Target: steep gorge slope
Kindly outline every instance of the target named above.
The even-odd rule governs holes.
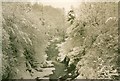
[[[58,59],[61,61],[65,61],[67,57],[69,60],[68,65],[68,69],[73,68],[71,67],[75,66],[69,73],[77,73],[74,71],[77,71],[78,75],[77,79],[119,79],[119,73],[120,69],[119,62],[118,39],[118,4],[113,2],[99,2],[97,3],[93,2],[89,3],[89,2],[84,3],[83,1],[77,10],[75,9],[76,18],[73,23],[68,28],[66,33],[67,33],[65,41],[58,45],[59,47],[59,55]]]
[[[2,13],[3,17],[3,39],[2,43],[3,43],[2,49],[3,53],[3,79],[9,79],[16,78],[14,79],[25,78],[31,78],[32,74],[37,71],[41,69],[42,63],[44,63],[45,62],[47,57],[46,56],[45,50],[49,40],[55,35],[53,34],[60,34],[59,31],[62,32],[64,32],[64,17],[63,10],[59,9],[52,8],[51,6],[44,6],[41,4],[37,4],[37,3],[33,5],[29,3],[17,3],[7,2],[2,4],[2,9],[3,9]],[[52,18],[51,15],[51,14],[53,14]],[[55,32],[57,33],[52,33]],[[58,21],[60,22],[57,22]],[[57,31],[59,32],[56,32]]]

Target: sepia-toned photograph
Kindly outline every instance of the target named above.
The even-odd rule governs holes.
[[[2,70],[0,73],[2,80],[15,80],[17,79],[22,80],[29,79],[37,81],[47,80],[48,81],[68,81],[94,79],[103,79],[116,81],[116,80],[120,81],[120,54],[119,39],[118,41],[119,35],[119,20],[120,16],[119,15],[120,3],[115,0],[111,1],[97,0],[92,1],[88,0],[30,0],[26,1],[22,0],[3,0],[1,3],[2,12],[1,10],[2,19],[1,20],[2,26],[0,30],[2,33],[0,42],[0,47],[2,54],[0,51],[1,65]]]

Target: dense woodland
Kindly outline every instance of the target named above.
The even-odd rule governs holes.
[[[2,30],[2,50],[3,54],[2,77],[4,79],[35,79],[35,78],[39,79],[43,78],[56,79],[68,80],[81,79],[113,79],[120,80],[120,58],[118,46],[118,3],[110,2],[103,2],[99,3],[93,2],[83,2],[78,8],[74,8],[68,12],[67,16],[64,9],[55,8],[51,6],[46,6],[42,4],[38,3],[33,4],[29,3],[19,3],[13,2],[15,3],[9,2],[11,3],[4,2],[2,5],[2,13],[3,17],[2,22],[3,29]]]

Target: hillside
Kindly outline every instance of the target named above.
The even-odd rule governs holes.
[[[46,60],[47,57],[46,56],[45,50],[48,44],[48,41],[54,37],[56,34],[56,36],[61,34],[62,31],[63,33],[64,31],[64,17],[63,10],[54,8],[50,6],[44,6],[41,4],[37,4],[37,3],[33,5],[29,3],[3,3],[2,5],[3,13],[2,11],[3,17],[3,49],[2,47],[3,53],[3,79],[10,78],[28,78],[32,77],[30,76],[34,70],[38,70],[42,68],[41,67]],[[51,14],[53,14],[52,18],[51,15]],[[56,31],[61,31],[59,32]]]

